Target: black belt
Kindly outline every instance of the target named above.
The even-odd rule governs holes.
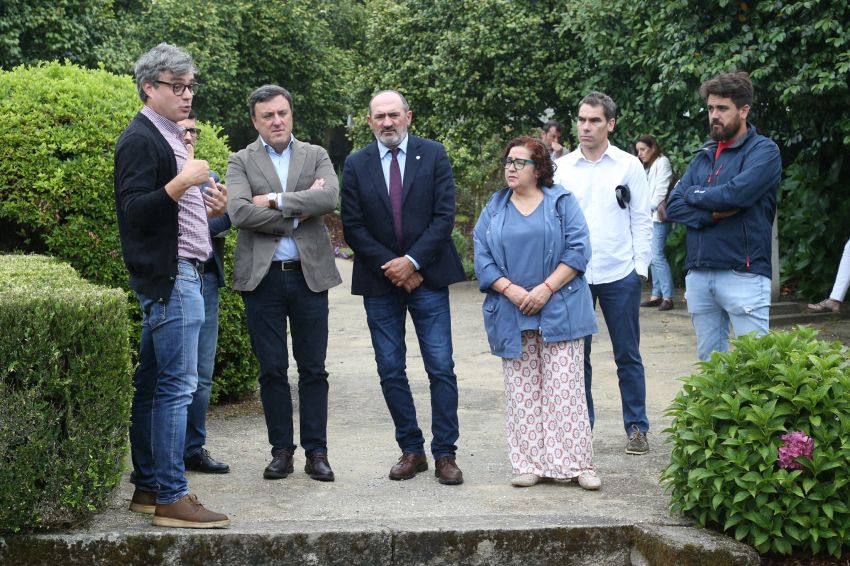
[[[296,260],[292,261],[271,261],[271,269],[278,269],[283,271],[294,270],[300,270],[302,269],[300,260]]]
[[[187,258],[179,257],[178,260],[183,260],[193,265],[200,275],[201,274],[216,269],[216,265],[213,257],[205,262],[197,259],[191,258]]]

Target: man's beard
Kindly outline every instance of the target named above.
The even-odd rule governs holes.
[[[716,130],[713,123],[710,130],[710,137],[714,140],[719,142],[722,141],[730,141],[739,131],[741,124],[740,118],[736,118],[725,126]]]

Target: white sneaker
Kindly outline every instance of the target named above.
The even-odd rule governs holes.
[[[601,479],[597,475],[595,471],[586,471],[581,473],[578,477],[578,482],[581,487],[586,490],[598,490],[602,484]]]
[[[536,484],[540,481],[540,477],[538,475],[531,473],[525,473],[513,477],[511,481],[511,485],[515,487],[528,487],[532,486]]]

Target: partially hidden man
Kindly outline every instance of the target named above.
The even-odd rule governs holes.
[[[335,477],[327,458],[328,375],[325,366],[328,337],[328,289],[341,283],[323,216],[335,209],[339,192],[337,176],[324,148],[297,140],[293,134],[293,100],[288,90],[276,85],[263,85],[249,95],[249,112],[259,138],[242,150],[230,156],[227,173],[230,195],[228,210],[234,227],[239,230],[233,270],[233,288],[242,294],[252,346],[260,367],[259,384],[272,458],[263,473],[264,478],[272,480],[285,478],[294,471],[294,453],[293,406],[288,378],[287,319],[298,377],[300,441],[306,457],[305,472],[316,481],[334,481]]]
[[[403,454],[388,474],[391,480],[406,480],[428,469],[423,433],[419,427],[406,371],[405,321],[408,311],[413,321],[430,386],[432,421],[431,453],[435,461],[435,475],[441,484],[454,485],[463,483],[463,475],[456,463],[456,443],[459,437],[457,380],[454,370],[448,285],[466,279],[461,262],[451,239],[455,210],[455,188],[451,167],[444,147],[437,142],[408,134],[412,113],[405,98],[397,91],[380,91],[371,99],[367,119],[376,138],[375,142],[348,157],[343,170],[342,216],[345,240],[355,253],[351,292],[363,298],[383,394],[395,426],[395,438]]]
[[[227,204],[226,189],[210,177],[208,162],[194,159],[193,147],[184,143],[184,129],[177,124],[188,117],[198,85],[194,80],[195,67],[189,53],[163,42],[141,56],[135,65],[135,80],[143,106],[116,143],[114,177],[116,209],[123,256],[129,275],[130,286],[138,296],[143,316],[138,368],[135,375],[130,434],[134,490],[130,508],[134,511],[153,514],[153,525],[194,528],[224,527],[229,524],[228,516],[205,509],[194,494],[190,494],[183,460],[187,426],[187,411],[198,384],[198,342],[205,319],[204,270],[214,261],[208,219],[223,215]],[[202,193],[200,186],[209,182],[209,187]]]

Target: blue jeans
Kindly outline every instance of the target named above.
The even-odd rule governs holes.
[[[205,319],[200,331],[198,346],[198,385],[188,410],[184,459],[200,452],[204,446],[206,439],[206,430],[205,425],[211,390],[218,334],[219,293],[217,273],[213,270],[205,272],[202,276],[202,294],[204,303]]]
[[[665,255],[665,247],[667,238],[672,228],[672,222],[653,222],[652,249],[651,278],[652,276],[652,296],[673,299],[675,291],[673,282],[671,269]]]
[[[641,292],[641,281],[636,272],[632,271],[629,275],[620,280],[604,284],[589,285],[594,305],[599,302],[612,343],[621,396],[624,425],[627,434],[631,434],[634,425],[641,432],[646,433],[650,427],[646,411],[646,394],[644,369],[639,349],[640,336],[639,323],[639,308]],[[592,336],[585,337],[585,390],[591,426],[593,426],[595,417],[591,392],[592,370],[590,359]]]
[[[328,291],[314,292],[308,287],[301,270],[282,270],[272,268],[253,291],[242,292],[252,346],[260,366],[259,381],[261,398],[272,452],[283,449],[294,451],[293,405],[288,379],[287,318],[289,323],[293,355],[297,363],[300,435],[300,443],[309,457],[315,450],[327,451],[328,374],[325,369],[328,334]]]
[[[729,326],[730,320],[736,336],[741,336],[754,331],[758,337],[769,332],[769,311],[771,296],[771,280],[765,276],[731,270],[690,270],[686,277],[686,300],[696,334],[699,360],[709,360],[713,351],[724,352],[728,351]]]
[[[405,329],[406,313],[410,312],[416,332],[426,372],[429,378],[432,414],[432,435],[431,452],[435,459],[455,456],[459,427],[457,414],[458,392],[454,370],[449,293],[447,288],[434,290],[421,285],[409,294],[398,288],[382,296],[364,297],[364,303],[383,394],[394,423],[396,441],[403,452],[424,453],[424,437],[417,423],[416,412],[406,372],[406,354]]]
[[[183,460],[187,419],[187,410],[198,383],[198,339],[204,316],[201,277],[189,262],[178,260],[178,272],[172,292],[167,302],[158,302],[138,293],[143,316],[138,366],[134,380],[135,390],[132,407],[130,434],[133,469],[132,482],[141,490],[158,493],[157,504],[166,504],[176,501],[188,493]]]

